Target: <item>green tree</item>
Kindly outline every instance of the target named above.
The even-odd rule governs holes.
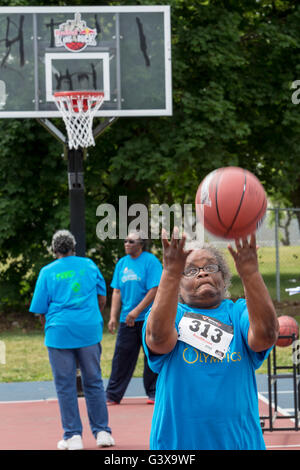
[[[217,167],[232,165],[244,167],[257,174],[271,197],[284,198],[296,207],[300,205],[299,131],[300,127],[299,107],[292,103],[291,83],[300,78],[299,38],[300,7],[296,1],[217,0],[161,0],[161,4],[171,4],[173,89],[173,117],[133,118],[118,120],[98,139],[96,147],[89,150],[85,166],[87,246],[89,255],[99,264],[109,284],[116,259],[123,253],[123,245],[113,240],[103,242],[96,237],[96,210],[98,205],[105,202],[118,206],[119,195],[128,195],[128,203],[193,203],[197,187],[205,175]],[[68,193],[66,163],[61,157],[62,147],[36,121],[4,120],[0,123],[0,214],[2,223],[0,229],[0,261],[3,267],[0,276],[1,305],[28,305],[38,270],[46,262],[51,260],[47,250],[53,231],[69,225]],[[124,1],[117,4],[156,4],[156,1]],[[76,1],[72,4],[97,4],[93,2]],[[29,5],[28,1],[20,1],[13,5]],[[39,5],[59,3],[39,1]]]

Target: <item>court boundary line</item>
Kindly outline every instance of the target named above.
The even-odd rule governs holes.
[[[300,444],[284,444],[282,445],[270,445],[265,447],[268,449],[273,449],[280,448],[278,449],[291,448],[299,448],[300,446]]]
[[[27,404],[34,403],[44,402],[51,401],[57,401],[57,398],[53,397],[54,398],[50,398],[31,400],[16,400],[4,401],[0,401],[0,405],[3,404],[16,404],[21,403],[19,404],[24,404],[29,403]]]
[[[4,401],[0,401],[0,405],[3,404],[14,404],[21,403],[19,404],[34,403],[51,401],[58,401],[58,398],[56,397],[52,397],[54,398],[48,398],[32,400],[18,400]],[[126,396],[122,399],[147,399],[147,396],[143,395],[141,396]],[[80,398],[84,398],[84,396],[82,397],[77,397]],[[108,407],[109,408],[110,408],[109,404]]]
[[[292,422],[294,422],[294,419],[290,417],[291,416],[287,413],[286,413],[285,409],[282,408],[277,406],[277,411],[280,413]],[[259,400],[260,400],[264,403],[268,405],[269,405],[269,400],[265,397],[259,392],[258,391],[258,396]]]
[[[277,391],[277,394],[293,394],[293,390],[280,390],[282,391]],[[260,391],[259,393],[265,395],[270,393],[267,391]],[[274,394],[273,391],[272,394]]]

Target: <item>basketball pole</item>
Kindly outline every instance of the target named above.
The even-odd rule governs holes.
[[[84,176],[84,165],[85,153],[82,148],[74,149],[70,149],[68,145],[67,139],[53,123],[47,119],[37,119],[37,121],[57,139],[64,147],[64,151],[63,155],[67,162],[69,197],[70,223],[70,232],[74,235],[76,242],[76,256],[86,257],[86,236],[85,213],[85,199]],[[119,118],[117,117],[111,117],[106,119],[97,126],[93,132],[94,140],[98,137]],[[84,396],[79,366],[77,363],[76,378],[77,397]]]
[[[67,148],[68,172],[69,197],[70,217],[70,229],[76,240],[76,256],[86,257],[86,236],[85,213],[85,200],[84,177],[84,168],[85,152],[84,148],[72,149]],[[94,140],[118,119],[116,116],[111,118],[107,118],[94,129],[93,134]]]
[[[70,229],[76,240],[76,249],[75,247],[76,256],[85,257],[86,253],[85,222],[85,205],[84,182],[83,149],[80,148],[76,149],[68,149],[67,151],[68,167],[68,177],[69,197],[70,219]],[[76,373],[76,380],[77,396],[80,397],[84,396],[79,365],[77,362]]]
[[[86,253],[85,207],[84,175],[84,167],[83,165],[84,155],[82,147],[77,149],[68,149],[68,176],[69,196],[70,218],[70,229],[76,240],[76,256],[85,257]]]
[[[85,257],[86,253],[86,240],[85,217],[85,200],[84,177],[84,160],[86,156],[85,150],[81,148],[77,149],[69,149],[67,138],[50,120],[46,118],[36,119],[44,128],[62,144],[64,148],[63,157],[67,162],[69,197],[70,221],[70,230],[73,234],[76,240],[76,255],[79,256]],[[93,134],[95,140],[109,127],[118,120],[118,117],[107,117],[94,129]]]
[[[38,122],[53,136],[64,146],[63,158],[67,159],[68,186],[69,190],[70,231],[74,235],[76,242],[76,255],[79,256],[85,257],[86,248],[85,231],[85,205],[84,182],[84,152],[82,148],[76,149],[71,149],[69,148],[67,139],[53,123],[47,119],[37,119]]]

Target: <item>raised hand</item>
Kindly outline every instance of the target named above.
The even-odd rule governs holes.
[[[165,271],[172,275],[177,277],[181,277],[183,271],[185,266],[187,256],[191,253],[192,250],[185,251],[184,247],[186,240],[186,236],[184,235],[179,239],[179,231],[177,227],[175,227],[172,234],[170,242],[168,240],[166,231],[163,228],[162,233],[163,259],[163,266]]]
[[[247,237],[242,239],[236,239],[235,241],[236,251],[228,244],[228,249],[232,256],[234,260],[237,271],[240,276],[242,280],[247,277],[251,275],[259,270],[258,264],[257,253],[256,239],[255,234],[251,234],[249,242]]]

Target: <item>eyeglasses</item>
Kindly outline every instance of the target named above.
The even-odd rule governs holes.
[[[220,266],[216,264],[211,264],[201,267],[190,267],[186,269],[183,273],[184,276],[190,278],[196,277],[199,274],[200,270],[203,270],[204,272],[213,273],[220,271]]]
[[[129,243],[130,244],[134,244],[140,241],[136,240],[128,239],[125,239],[124,242],[124,244]]]

